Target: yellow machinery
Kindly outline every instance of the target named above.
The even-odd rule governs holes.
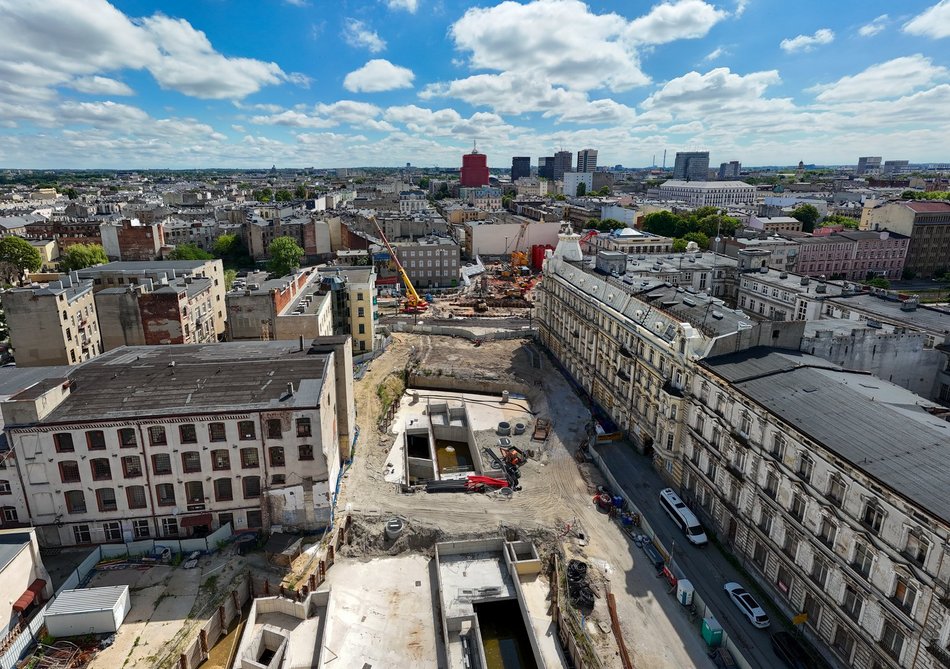
[[[408,275],[399,260],[397,255],[386,237],[375,216],[372,219],[379,233],[380,237],[389,251],[391,259],[395,264],[397,269],[404,284],[406,293],[406,299],[402,307],[403,313],[419,313],[424,312],[428,309],[428,304],[423,298],[418,295],[411,282]]]
[[[527,253],[520,251],[513,251],[511,254],[511,267],[521,267],[529,265],[529,258]]]

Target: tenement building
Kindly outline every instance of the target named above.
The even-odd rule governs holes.
[[[280,525],[308,529],[323,528],[329,515],[331,488],[352,441],[353,421],[351,345],[348,337],[328,337],[310,343],[273,341],[119,348],[64,372],[59,370],[1,403],[9,456],[4,458],[6,484],[12,491],[18,519],[36,527],[41,545],[53,546],[130,541],[137,538],[202,536],[229,522],[236,530]]]
[[[803,632],[841,666],[872,669],[904,667],[936,668],[950,666],[950,495],[950,476],[945,465],[950,455],[950,423],[938,416],[944,410],[906,390],[863,373],[851,372],[809,355],[773,349],[755,348],[700,361],[684,392],[681,490],[707,527],[718,534],[789,617],[804,613]]]

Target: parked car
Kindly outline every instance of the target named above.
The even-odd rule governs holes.
[[[766,613],[750,593],[737,583],[733,582],[729,582],[724,585],[724,589],[736,605],[755,627],[762,629],[766,628],[770,625],[770,621]]]
[[[771,644],[775,653],[782,661],[785,665],[791,669],[810,669],[816,666],[800,643],[791,633],[784,631],[780,631],[771,635]]]

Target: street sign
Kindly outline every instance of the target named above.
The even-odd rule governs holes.
[[[808,621],[808,615],[805,611],[796,615],[792,619],[793,625],[801,625]]]

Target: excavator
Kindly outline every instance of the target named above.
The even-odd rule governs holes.
[[[402,306],[401,311],[404,313],[415,314],[425,312],[428,308],[428,303],[416,291],[411,282],[407,273],[399,260],[397,255],[384,233],[375,216],[372,219],[381,238],[389,252],[391,258],[394,262],[405,287],[406,299]]]

